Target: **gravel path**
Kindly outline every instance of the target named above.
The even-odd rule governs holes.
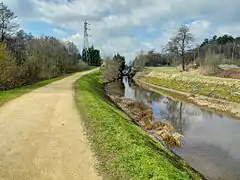
[[[7,103],[0,108],[0,180],[7,180],[88,180],[103,179],[95,172],[94,167],[95,161],[88,142],[85,133],[81,119],[75,106],[73,84],[77,79],[88,72],[82,72],[53,83],[33,91]]]

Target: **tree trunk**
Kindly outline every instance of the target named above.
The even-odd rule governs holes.
[[[183,103],[181,102],[180,102],[179,116],[179,131],[182,135],[183,133],[183,127],[182,116],[182,112],[183,108],[182,110]]]
[[[194,52],[194,56],[193,63],[194,65],[196,61],[196,52]]]
[[[235,49],[235,43],[234,41],[232,52],[232,61],[234,61]]]
[[[3,33],[1,36],[1,42],[3,42],[5,38]]]
[[[183,55],[182,58],[182,70],[185,71],[185,60]]]
[[[3,42],[5,37],[3,27],[1,30],[1,42]]]

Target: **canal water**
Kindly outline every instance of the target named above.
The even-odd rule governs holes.
[[[118,95],[122,97],[131,98],[145,103],[150,106],[153,110],[154,117],[156,121],[169,121],[173,126],[175,131],[184,135],[183,144],[180,148],[171,149],[177,154],[184,159],[190,165],[204,175],[207,179],[214,180],[240,180],[240,120],[227,117],[226,116],[209,111],[195,105],[187,103],[183,101],[175,100],[170,97],[143,88],[130,81],[127,77],[124,77],[122,82],[116,82],[112,83],[107,86],[108,92],[114,95]]]

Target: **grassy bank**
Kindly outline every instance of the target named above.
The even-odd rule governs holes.
[[[0,91],[0,106],[4,104],[6,102],[18,97],[35,89],[46,85],[58,80],[62,79],[71,75],[73,74],[67,74],[59,77],[46,80],[42,81],[29,85],[23,86],[10,90],[4,91]]]
[[[235,79],[215,77],[209,76],[204,76],[196,74],[189,72],[179,72],[177,68],[171,67],[155,67],[153,68],[147,68],[144,73],[144,75],[138,74],[137,78],[145,82],[159,86],[184,92],[197,94],[202,95],[209,97],[240,103],[240,80]]]
[[[129,121],[125,115],[107,100],[104,90],[103,82],[100,71],[98,71],[80,78],[76,83],[76,103],[83,117],[93,149],[99,161],[99,169],[104,179],[130,179],[135,180],[164,179],[174,179],[178,180],[183,179],[200,179],[198,174],[193,172],[186,163],[169,152],[158,143],[151,138],[141,129]]]

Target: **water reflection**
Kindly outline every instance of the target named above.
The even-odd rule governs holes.
[[[125,87],[121,80],[117,80],[117,81],[107,84],[106,87],[107,92],[108,92],[112,95],[114,95],[122,97],[124,96]]]
[[[160,94],[150,91],[147,90],[138,86],[137,86],[126,77],[125,77],[123,81],[123,83],[125,87],[124,97],[131,98],[145,103],[149,105],[153,110],[153,114],[156,121],[170,121],[176,131],[182,134],[187,130],[189,122],[189,115],[185,116],[183,116],[183,111],[185,115],[186,114],[185,109],[186,104],[181,103],[183,102],[173,100],[170,98]]]
[[[119,82],[122,85],[113,85],[113,92],[116,92],[122,96],[144,102],[150,106],[153,110],[154,118],[158,121],[170,121],[176,131],[184,135],[184,145],[179,149],[174,149],[174,151],[185,159],[188,163],[201,172],[210,179],[217,179],[240,180],[240,173],[239,169],[240,165],[240,121],[209,111],[207,111],[197,106],[183,102],[171,99],[171,98],[137,86],[126,77],[125,76],[123,83]],[[117,91],[116,88],[120,88]]]

